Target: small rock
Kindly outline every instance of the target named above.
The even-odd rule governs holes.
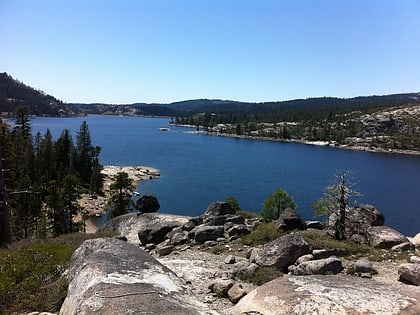
[[[156,244],[152,243],[149,243],[145,245],[145,250],[149,251],[154,249],[156,248]]]
[[[235,304],[239,302],[239,300],[247,294],[247,293],[243,288],[241,284],[235,283],[228,291],[228,297],[231,302]]]
[[[340,273],[342,269],[342,261],[335,257],[329,257],[329,258],[307,261],[303,262],[297,266],[293,273],[296,275],[308,275],[321,274],[321,275],[330,273],[335,274]]]
[[[234,255],[228,255],[225,259],[225,261],[224,259],[225,264],[234,264],[236,261],[236,259]]]
[[[325,227],[323,223],[319,221],[305,221],[304,224],[305,222],[305,227],[308,229],[314,229],[321,230],[325,228],[323,227]]]
[[[377,274],[378,272],[373,266],[372,262],[370,262],[367,258],[363,257],[361,257],[356,261],[354,265],[355,271],[356,273],[367,274],[365,273],[373,274]]]
[[[313,259],[322,259],[337,255],[338,255],[338,251],[334,249],[321,249],[319,250],[314,250],[312,251]]]
[[[411,263],[415,263],[420,264],[420,257],[416,256],[412,255],[414,256],[410,256],[410,261]]]
[[[417,233],[412,239],[412,244],[416,247],[420,247],[420,233]]]
[[[233,280],[229,279],[218,279],[211,282],[208,287],[213,293],[217,294],[218,297],[228,297],[227,292],[232,288],[235,283]]]
[[[403,242],[405,243],[398,244],[392,247],[391,250],[397,252],[407,251],[412,249],[413,245],[409,242]]]
[[[295,265],[299,265],[301,263],[305,261],[313,260],[314,258],[315,257],[311,254],[308,254],[304,255],[300,257],[296,260]]]
[[[213,247],[217,245],[218,243],[216,241],[208,240],[210,241],[205,241],[203,245],[207,247]]]
[[[420,264],[417,264],[405,263],[400,265],[398,269],[398,273],[400,277],[400,280],[406,283],[411,284],[418,286],[420,285]]]
[[[370,273],[364,273],[360,274],[361,279],[362,278],[371,279],[372,278],[372,274]]]
[[[185,232],[179,232],[181,233],[176,233],[172,236],[171,241],[171,245],[178,246],[176,245],[181,245],[187,243],[189,239],[188,236],[189,235]]]
[[[155,249],[156,253],[160,256],[164,256],[168,255],[172,252],[173,248],[173,246],[171,245],[166,245],[168,246],[163,246]]]
[[[246,235],[251,233],[251,229],[246,226],[247,225],[241,224],[237,224],[230,228],[227,232],[229,236],[235,236],[242,235]]]

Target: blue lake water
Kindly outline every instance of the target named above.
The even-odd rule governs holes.
[[[137,165],[150,166],[160,170],[161,178],[142,182],[137,190],[143,194],[150,193],[157,196],[161,205],[161,212],[188,215],[198,215],[203,213],[209,203],[218,200],[223,200],[230,195],[235,196],[243,209],[259,212],[265,199],[278,188],[283,188],[294,197],[298,212],[306,219],[313,219],[312,202],[320,198],[325,188],[339,171],[350,170],[356,183],[355,187],[361,194],[357,201],[375,205],[385,214],[386,224],[410,236],[420,231],[420,156],[399,155],[363,152],[300,144],[250,140],[192,134],[190,128],[178,127],[171,127],[172,131],[159,131],[159,127],[167,127],[168,119],[160,118],[125,117],[93,115],[81,118],[36,118],[32,120],[33,135],[39,131],[43,135],[48,127],[56,139],[64,128],[71,130],[74,141],[78,130],[83,120],[87,121],[94,145],[102,146],[100,158],[103,165],[111,164],[124,166]]]

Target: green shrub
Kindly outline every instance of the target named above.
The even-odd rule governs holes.
[[[283,275],[281,271],[280,271],[275,267],[268,267],[260,266],[254,273],[246,274],[241,274],[237,275],[238,278],[243,281],[253,283],[253,284],[258,286],[270,281]]]
[[[376,254],[376,250],[365,244],[358,244],[354,242],[347,240],[337,240],[327,234],[326,231],[318,230],[306,230],[301,232],[304,239],[310,244],[313,249],[335,249],[342,253],[346,256],[353,255],[359,256],[366,255],[372,255]]]
[[[283,189],[277,189],[274,193],[269,196],[263,203],[263,208],[261,212],[261,217],[267,222],[273,221],[278,219],[281,213],[287,208],[296,209],[296,205],[294,201],[292,196],[291,196]]]
[[[84,240],[92,238],[104,237],[104,234],[87,234],[75,233],[73,234],[66,234],[57,238],[40,241],[26,240],[13,244],[14,249],[0,249],[0,314],[23,313],[38,310],[52,312],[58,312],[67,294],[68,281],[62,277],[63,272],[67,269],[71,256],[74,251]]]
[[[242,240],[245,245],[254,246],[256,246],[264,244],[274,240],[281,236],[285,235],[284,234],[283,232],[279,232],[276,228],[274,222],[266,222],[261,224],[258,228],[249,234],[242,237]]]

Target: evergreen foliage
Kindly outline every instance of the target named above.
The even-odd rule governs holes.
[[[109,203],[110,209],[108,216],[109,218],[113,218],[123,214],[127,214],[134,204],[131,198],[132,194],[134,188],[133,181],[126,172],[119,172],[115,177],[113,182],[110,187],[111,195]]]
[[[296,209],[296,205],[294,201],[292,196],[291,196],[283,189],[279,188],[272,194],[263,202],[263,208],[261,212],[261,216],[264,220],[266,222],[277,220],[282,212],[287,208]]]
[[[82,211],[77,202],[80,192],[99,193],[102,188],[103,178],[100,172],[102,168],[99,162],[100,147],[96,147],[92,145],[89,129],[87,123],[83,122],[77,135],[77,146],[73,142],[69,130],[65,129],[55,142],[49,129],[42,137],[39,133],[32,137],[28,110],[24,108],[18,108],[16,116],[15,126],[12,131],[5,122],[1,122],[0,143],[0,243],[2,248],[10,245],[12,241],[29,238],[34,236],[43,237],[50,235],[57,236],[61,234],[74,232],[79,230],[80,226],[74,222],[74,218]]]

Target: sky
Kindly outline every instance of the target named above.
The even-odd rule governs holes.
[[[413,92],[420,92],[420,1],[414,0],[288,0],[59,0],[0,0],[0,72],[5,72],[28,85],[41,90],[65,102],[127,104],[136,102],[163,103],[200,98],[233,100],[251,102],[277,101],[321,96],[348,97]]]

